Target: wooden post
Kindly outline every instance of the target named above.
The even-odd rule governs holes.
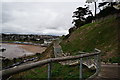
[[[98,61],[99,71],[98,69],[99,73],[101,69],[101,56],[102,55],[98,54]]]
[[[80,72],[79,76],[79,80],[82,80],[82,58],[80,58],[80,69],[79,74]]]
[[[2,75],[2,77],[10,76],[17,73],[22,72],[26,70],[32,69],[36,67],[39,67],[43,65],[48,64],[48,79],[50,80],[51,74],[51,61],[54,62],[60,62],[68,60],[70,60],[81,59],[79,60],[80,62],[80,71],[79,69],[80,73],[79,77],[81,80],[82,76],[82,65],[83,61],[82,63],[82,58],[96,55],[100,55],[98,54],[102,51],[98,50],[100,51],[96,50],[99,52],[95,53],[90,53],[92,54],[87,53],[82,55],[70,56],[63,57],[53,58],[43,60],[35,62],[28,64],[21,65],[11,68],[3,70],[0,71],[0,75]]]
[[[48,63],[48,80],[50,80],[51,76],[51,63],[52,62]]]
[[[96,63],[96,71],[98,74],[99,68],[99,60],[98,55],[95,55]]]

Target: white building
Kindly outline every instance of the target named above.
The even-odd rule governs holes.
[[[44,40],[44,44],[49,44],[53,42],[50,40]]]

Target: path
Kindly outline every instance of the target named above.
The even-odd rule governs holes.
[[[120,65],[116,64],[102,64],[101,66],[101,70],[97,77],[95,78],[103,79],[101,78],[111,80],[109,79],[113,80],[117,80],[115,79],[120,80],[120,75],[119,77],[120,71]]]
[[[54,46],[54,53],[55,57],[62,57],[63,56],[63,52],[61,46],[59,45],[60,41],[61,40],[56,40],[58,41],[55,41],[53,48]]]
[[[59,45],[61,41],[62,40],[56,40],[53,47],[54,47],[54,53],[55,57],[65,57],[66,56],[63,52],[61,46]],[[73,65],[78,63],[78,61],[74,61],[70,60],[69,61],[59,62],[60,64],[65,65]]]
[[[56,40],[54,43],[54,47],[53,45],[54,49],[54,53],[55,57],[63,57],[68,56],[64,53],[63,52],[61,46],[59,45],[61,41],[62,40]],[[83,65],[85,65],[89,68],[96,68],[96,65],[93,63],[95,63],[93,59],[87,59],[83,61]],[[79,60],[68,60],[70,61],[59,62],[63,65],[72,65],[79,64]],[[83,53],[85,52],[80,52]],[[70,55],[69,54],[69,56],[70,56]]]
[[[120,72],[119,74],[120,70],[120,65],[114,64],[101,64],[101,70],[97,77],[96,76],[94,80],[104,80],[102,79],[107,80],[105,79],[110,80],[117,80],[115,79],[120,80],[120,75],[119,77]],[[57,42],[56,40],[56,43],[54,45],[54,51],[55,57],[62,57],[64,53],[63,52],[60,45],[59,46],[60,41]],[[83,64],[87,66],[88,66],[88,68],[92,66],[93,67],[94,66],[95,67],[94,63],[93,65],[94,62],[91,63],[91,61],[94,61],[92,60],[90,61],[89,59],[88,61],[84,61]],[[70,62],[72,61],[67,61],[61,64],[67,65],[65,64],[68,63],[68,65],[76,63],[78,63],[78,61],[74,62],[76,61]]]

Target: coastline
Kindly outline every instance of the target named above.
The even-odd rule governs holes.
[[[21,44],[21,46],[18,46],[24,49],[33,53],[41,53],[45,51],[46,49],[46,47],[42,47],[37,45],[29,45]],[[20,44],[19,43],[19,45],[20,45]]]
[[[36,53],[40,53],[40,54],[46,50],[46,47],[42,47],[39,45],[32,45],[28,44],[30,45],[26,44],[22,44],[10,43],[3,43],[0,45],[7,45],[6,47],[7,47],[7,50],[9,50],[2,53],[3,57],[11,58],[16,57],[17,58],[18,57],[22,57],[24,53],[26,56],[35,55]],[[9,44],[9,46],[10,46],[12,47],[8,47]],[[11,50],[8,49],[11,48]],[[13,47],[14,46],[16,47]],[[14,49],[13,50],[13,48],[14,48]],[[17,54],[16,55],[16,53],[17,53]]]

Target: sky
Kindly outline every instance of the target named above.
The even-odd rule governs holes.
[[[85,5],[85,1],[87,0],[35,0],[3,0],[2,3],[1,5],[0,3],[0,8],[2,11],[2,12],[0,17],[2,17],[0,21],[0,25],[2,25],[2,33],[7,33],[24,34],[32,34],[49,35],[55,35],[59,36],[68,34],[68,29],[73,26],[72,22],[73,18],[72,17],[73,13],[76,9],[76,8],[80,6],[83,7]],[[91,8],[94,12],[94,8],[93,5],[95,4],[91,4]]]

